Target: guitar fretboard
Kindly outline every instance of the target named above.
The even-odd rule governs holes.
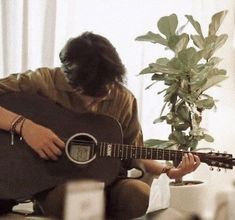
[[[183,155],[189,151],[173,150],[161,149],[157,148],[145,147],[139,147],[131,145],[119,144],[100,142],[99,147],[99,156],[102,157],[109,157],[125,159],[140,159],[161,160],[175,160],[173,161],[181,160]],[[203,163],[204,161],[204,153],[193,152],[193,154],[198,155]]]

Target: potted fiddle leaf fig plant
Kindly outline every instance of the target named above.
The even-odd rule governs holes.
[[[204,35],[200,23],[194,19],[192,15],[185,15],[187,23],[179,28],[177,14],[172,14],[168,16],[161,17],[157,23],[158,33],[150,31],[146,34],[136,38],[137,41],[146,41],[163,46],[168,52],[171,51],[171,56],[158,58],[141,71],[140,75],[150,74],[152,82],[146,89],[148,89],[160,81],[166,87],[157,93],[164,95],[164,103],[159,117],[155,119],[153,123],[165,122],[170,126],[171,130],[167,140],[151,139],[145,141],[145,146],[164,148],[169,148],[186,151],[192,151],[196,149],[200,141],[204,140],[208,142],[214,142],[213,138],[206,129],[201,127],[202,117],[203,112],[215,108],[215,99],[208,93],[208,89],[217,85],[228,77],[226,75],[226,70],[219,68],[218,65],[221,60],[215,53],[226,41],[228,37],[227,34],[219,34],[218,31],[228,11],[220,11],[212,16],[208,29],[208,33]],[[171,193],[171,207],[194,211],[201,212],[200,207],[204,207],[202,199],[206,191],[205,186],[200,195],[198,191],[186,189],[186,193],[178,190],[176,185]],[[191,25],[196,33],[188,33],[184,32],[187,25]],[[185,181],[181,180],[175,181],[183,186]],[[180,162],[178,158],[178,161],[172,161],[176,167]],[[190,195],[191,201],[181,196]],[[179,196],[182,198],[179,203]]]
[[[145,142],[146,146],[171,147],[173,146],[180,150],[190,151],[195,150],[199,142],[204,139],[206,141],[213,142],[213,138],[206,129],[201,127],[202,115],[203,111],[215,108],[215,99],[207,93],[208,89],[219,84],[222,81],[226,79],[226,70],[218,68],[218,65],[222,58],[215,56],[215,52],[227,41],[228,34],[218,34],[218,30],[228,11],[222,11],[213,15],[208,30],[208,34],[204,35],[199,22],[194,19],[191,15],[185,15],[187,22],[186,24],[190,23],[195,30],[195,34],[184,33],[185,25],[178,29],[178,19],[176,14],[165,16],[159,19],[157,26],[160,33],[155,33],[150,31],[146,34],[136,38],[137,41],[147,41],[155,44],[159,44],[172,52],[172,56],[159,58],[154,62],[150,64],[140,72],[140,75],[151,74],[151,80],[154,82],[146,88],[148,89],[158,82],[163,82],[165,86],[163,90],[158,92],[164,94],[164,104],[159,117],[152,123],[165,122],[171,127],[171,132],[168,137],[168,140],[150,139]]]

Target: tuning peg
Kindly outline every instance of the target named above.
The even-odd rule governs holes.
[[[215,169],[211,166],[210,169],[212,171]]]
[[[217,170],[219,172],[222,170],[218,167]]]

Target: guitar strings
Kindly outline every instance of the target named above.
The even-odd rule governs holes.
[[[93,141],[89,140],[77,140],[75,139],[70,141],[73,144],[78,144],[91,145],[94,147],[95,145],[102,145],[106,147],[108,145],[114,146],[114,147],[118,146],[120,151],[127,151],[128,154],[133,153],[134,149],[136,152],[134,153],[140,154],[140,151],[146,151],[146,154],[150,153],[150,158],[151,156],[151,154],[160,154],[164,155],[164,159],[173,155],[178,159],[180,159],[185,153],[189,153],[189,151],[184,151],[174,150],[164,149],[145,147],[138,147],[133,145],[121,144],[116,144],[104,142],[100,142],[97,144]],[[221,158],[218,158],[218,156],[214,155],[210,155],[212,160],[213,158],[215,161],[215,158],[223,160],[224,159],[229,159],[231,161],[232,159],[232,164],[235,165],[234,163],[235,163],[234,158],[228,158],[229,156],[230,155],[226,155],[222,156],[221,154]],[[205,155],[208,156],[208,153],[192,152],[190,153],[192,153],[199,156],[201,160],[204,160]],[[130,148],[130,150],[127,149],[127,150],[124,148]],[[69,139],[65,138],[63,139],[67,139],[67,140]],[[120,148],[121,146],[121,150]]]
[[[156,159],[165,159],[173,157],[178,160],[180,160],[185,153],[189,153],[189,151],[184,151],[154,148],[146,147],[140,147],[132,145],[122,144],[116,144],[104,142],[99,142],[98,144],[93,141],[89,140],[79,140],[73,139],[75,140],[71,140],[71,144],[77,144],[90,145],[93,147],[98,145],[102,147],[106,147],[111,144],[112,147],[113,145],[114,151],[120,155],[120,152],[123,156],[123,152],[127,152],[127,154],[133,156],[133,152],[136,158],[142,159],[146,156],[146,159],[155,159],[156,155],[158,158],[157,157]],[[222,163],[226,163],[230,165],[235,166],[235,158],[229,158],[228,159],[229,155],[221,156],[219,159],[217,153],[214,154],[216,155],[210,155],[212,160],[220,159]],[[192,152],[194,155],[198,155],[200,158],[202,162],[207,162],[204,160],[206,160],[205,156],[208,156],[208,153]],[[116,152],[116,148],[118,145],[118,148],[119,152]],[[219,165],[213,164],[217,167]],[[223,167],[222,165],[219,166]],[[226,159],[226,161],[223,160]]]

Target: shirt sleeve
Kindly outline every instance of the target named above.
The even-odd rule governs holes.
[[[6,93],[9,92],[21,92],[38,93],[36,92],[46,93],[50,85],[49,82],[51,81],[50,79],[51,77],[50,70],[46,68],[42,68],[34,71],[29,70],[23,73],[20,73],[12,74],[5,78],[0,79],[0,94]]]
[[[138,115],[137,102],[135,97],[130,105],[130,110],[131,114],[129,115],[129,119],[127,122],[127,127],[126,125],[124,132],[123,130],[124,136],[124,143],[141,147],[143,146],[143,137],[142,130],[141,126],[139,122]]]

